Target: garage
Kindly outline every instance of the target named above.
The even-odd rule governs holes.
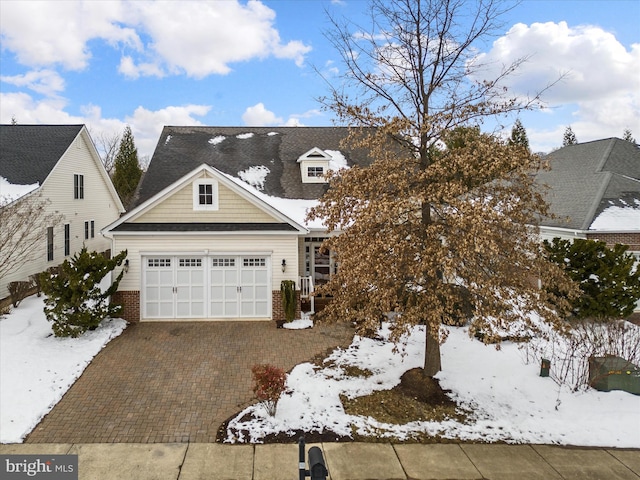
[[[228,319],[232,318],[253,319],[271,319],[271,264],[269,255],[251,254],[238,255],[194,254],[182,255],[153,255],[143,256],[142,295],[143,318],[150,319]]]

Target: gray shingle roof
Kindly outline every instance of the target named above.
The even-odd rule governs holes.
[[[538,172],[535,179],[538,183],[550,187],[546,195],[552,211],[559,218],[542,220],[541,225],[587,230],[597,215],[607,207],[616,204],[622,200],[631,201],[636,199],[640,201],[640,148],[629,142],[616,138],[608,138],[564,147],[549,154],[546,158],[552,170]]]
[[[82,129],[84,125],[8,125],[2,124],[0,128],[0,175],[14,185],[30,185],[37,182],[42,184],[58,161]]]
[[[147,171],[139,187],[134,205],[139,205],[203,163],[213,167],[225,173],[239,178],[239,173],[251,167],[262,166],[269,168],[263,191],[267,195],[283,198],[317,199],[325,192],[326,184],[302,184],[300,166],[297,162],[299,157],[314,147],[324,150],[340,150],[350,165],[367,165],[371,162],[363,152],[356,152],[341,146],[341,141],[348,135],[348,128],[342,127],[186,127],[166,126],[162,132]]]

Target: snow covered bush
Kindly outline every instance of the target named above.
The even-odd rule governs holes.
[[[278,400],[285,389],[286,377],[284,370],[269,364],[261,364],[252,366],[252,371],[254,383],[253,391],[260,402],[270,416],[274,416],[276,411],[276,405]]]
[[[53,323],[52,328],[56,337],[77,337],[88,330],[94,330],[105,317],[112,317],[120,311],[121,306],[109,304],[108,299],[117,289],[124,272],[120,273],[109,287],[103,290],[101,284],[102,279],[117,266],[121,265],[127,255],[127,251],[123,251],[112,259],[108,259],[102,254],[95,252],[88,252],[85,246],[81,251],[73,256],[71,261],[67,260],[57,268],[42,274],[41,278],[42,290],[46,296],[44,311],[47,319]]]

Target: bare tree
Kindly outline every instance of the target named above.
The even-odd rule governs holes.
[[[101,132],[96,137],[95,143],[102,160],[104,166],[109,175],[112,177],[115,165],[115,159],[117,155],[120,143],[120,135],[116,132],[111,133]]]
[[[14,200],[7,198],[0,198],[0,279],[20,268],[42,250],[45,239],[45,227],[56,227],[62,223],[64,216],[58,213],[49,211],[50,201],[42,197],[41,192],[35,192]]]
[[[365,30],[347,20],[332,19],[333,29],[329,36],[345,63],[344,84],[333,86],[329,97],[320,100],[352,129],[351,146],[367,148],[376,160],[368,168],[353,168],[333,174],[328,192],[309,216],[324,219],[327,230],[343,232],[324,243],[336,253],[340,271],[319,291],[335,296],[325,311],[328,318],[355,320],[361,333],[372,332],[387,312],[395,312],[393,337],[397,342],[410,326],[426,325],[425,375],[432,376],[441,369],[440,346],[443,336],[442,322],[454,322],[461,311],[471,310],[475,313],[471,333],[481,332],[485,341],[500,341],[500,332],[514,321],[522,321],[532,330],[535,326],[528,313],[535,312],[560,328],[563,310],[569,306],[562,296],[537,288],[534,278],[569,294],[574,287],[558,266],[547,261],[531,226],[549,211],[540,192],[534,188],[531,173],[540,167],[540,160],[525,147],[479,132],[483,119],[536,107],[540,95],[522,99],[508,95],[503,83],[527,58],[506,65],[486,79],[489,68],[476,58],[476,44],[499,31],[501,15],[508,9],[500,0],[371,0],[370,27]]]

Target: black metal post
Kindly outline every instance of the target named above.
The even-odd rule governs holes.
[[[304,436],[300,436],[298,444],[299,444],[299,480],[305,480],[308,473],[306,469],[305,452],[305,440]]]

